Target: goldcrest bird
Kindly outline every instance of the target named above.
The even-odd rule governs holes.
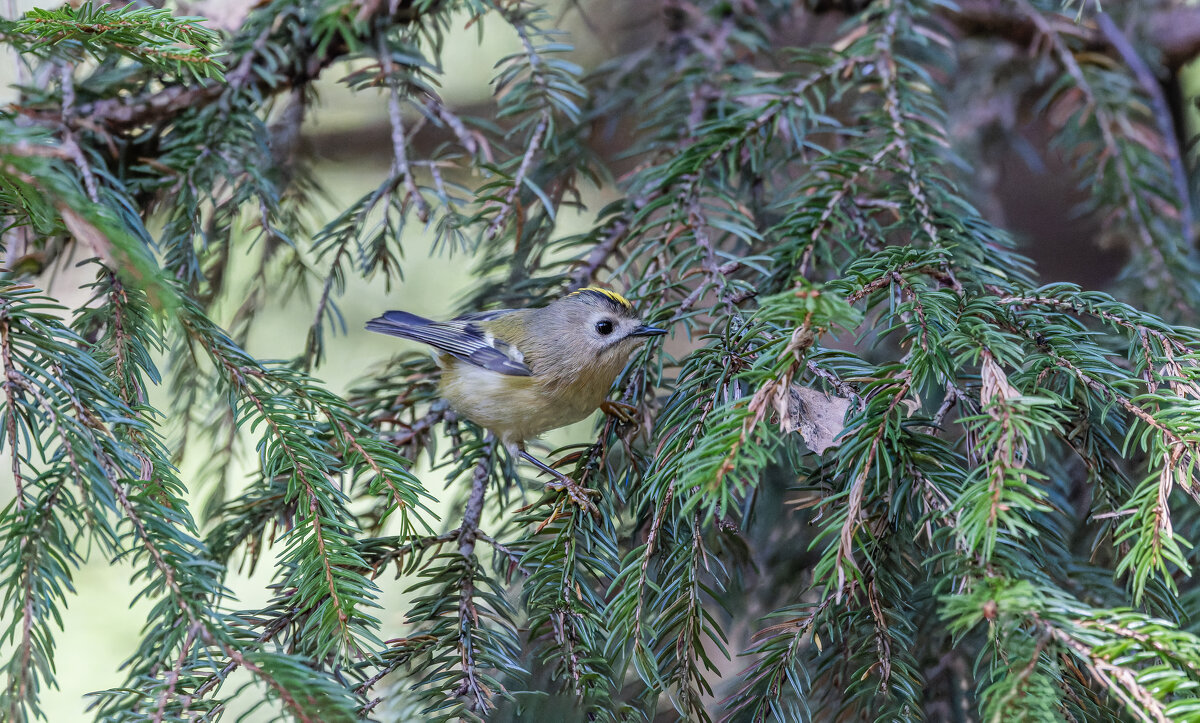
[[[667,332],[642,322],[629,301],[614,291],[589,286],[568,294],[541,308],[497,310],[466,314],[440,323],[403,311],[389,311],[365,324],[367,329],[425,343],[438,350],[437,360],[442,369],[440,392],[455,411],[492,432],[511,451],[556,478],[547,487],[566,490],[574,502],[595,512],[586,489],[525,451],[526,441],[546,431],[581,420],[605,403],[611,385],[635,348],[649,338]]]

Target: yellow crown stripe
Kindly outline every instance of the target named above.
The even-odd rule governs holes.
[[[589,286],[570,293],[569,297],[587,292],[595,293],[603,296],[623,307],[632,310],[633,306],[628,300],[617,292],[599,287]]]

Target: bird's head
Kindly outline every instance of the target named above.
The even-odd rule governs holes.
[[[643,323],[630,302],[618,293],[597,287],[586,287],[560,298],[537,312],[540,317],[535,323],[551,337],[547,340],[574,357],[591,357],[601,362],[623,364],[633,349],[648,338],[664,334],[666,330]]]

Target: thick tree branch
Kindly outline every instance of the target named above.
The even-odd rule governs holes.
[[[944,17],[965,34],[975,36],[1002,37],[1018,44],[1028,45],[1039,35],[1039,29],[1030,17],[1012,4],[996,0],[959,0],[956,10],[944,9]],[[1144,21],[1146,41],[1161,53],[1161,63],[1173,72],[1200,54],[1200,5],[1163,10],[1152,14]],[[1074,22],[1069,18],[1050,15],[1047,19],[1058,33],[1080,39],[1087,48],[1120,57],[1119,49],[1094,21]]]
[[[253,82],[264,95],[272,95],[311,83],[327,68],[354,50],[340,35],[337,40],[319,48],[293,48],[294,56],[306,60],[281,68],[284,77],[272,79],[268,74],[249,73],[253,57],[258,51],[259,42],[246,54],[235,58],[229,67],[234,67],[226,82],[212,81],[196,87],[170,86],[161,90],[137,96],[106,99],[78,106],[70,118],[60,117],[50,109],[32,111],[25,108],[25,113],[43,120],[57,120],[92,129],[103,128],[111,132],[128,131],[142,126],[168,122],[190,110],[208,105],[220,99],[229,86]],[[368,21],[379,19],[389,23],[404,23],[417,21],[421,14],[433,11],[413,8],[410,2],[388,3],[364,2],[359,14],[360,19]]]

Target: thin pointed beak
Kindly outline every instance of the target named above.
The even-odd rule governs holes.
[[[651,337],[661,335],[667,333],[666,330],[645,324],[641,324],[630,333],[630,336],[639,337]]]

